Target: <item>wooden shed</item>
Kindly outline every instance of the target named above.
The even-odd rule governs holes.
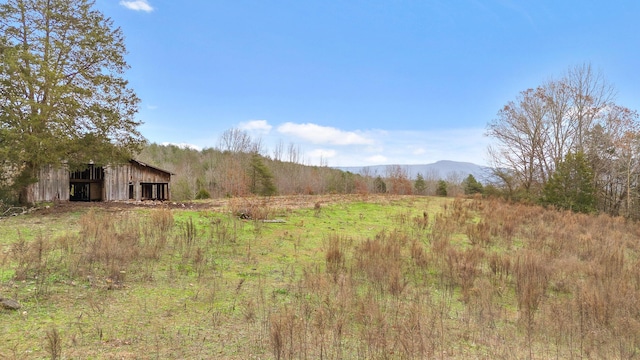
[[[88,164],[86,170],[70,172],[64,168],[44,167],[39,174],[39,181],[29,187],[28,202],[54,201],[58,200],[83,201],[162,200],[170,200],[170,187],[171,173],[136,160],[131,160],[127,163],[120,165],[111,165],[103,167]]]

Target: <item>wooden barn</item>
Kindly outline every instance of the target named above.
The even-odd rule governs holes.
[[[130,160],[127,164],[119,165],[111,165],[102,167],[89,164],[85,170],[70,172],[63,168],[45,167],[39,173],[39,181],[30,186],[28,193],[28,202],[36,202],[61,200],[78,201],[111,201],[134,200],[138,201],[145,200],[170,200],[170,187],[171,173],[136,160]]]

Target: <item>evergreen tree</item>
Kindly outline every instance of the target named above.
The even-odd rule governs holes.
[[[471,174],[469,174],[469,175],[462,183],[465,195],[471,195],[481,193],[483,193],[483,185],[475,179],[475,177]]]
[[[211,198],[211,196],[209,192],[206,188],[203,180],[199,178],[196,181],[196,187],[198,190],[195,196],[195,199],[207,199]]]
[[[383,179],[379,176],[377,176],[374,180],[374,191],[377,193],[386,193],[387,191],[386,184]]]
[[[133,118],[138,108],[139,100],[122,75],[128,67],[124,59],[126,51],[122,30],[113,27],[113,22],[93,8],[94,0],[6,0],[0,6],[0,94],[0,141],[1,167],[12,169],[12,182],[22,201],[26,201],[26,186],[36,181],[36,174],[45,165],[59,166],[64,163],[72,170],[85,166],[90,160],[101,165],[126,160],[139,149],[144,140],[137,128],[141,124]]]
[[[446,197],[447,195],[447,185],[446,181],[442,180],[439,180],[437,184],[436,193],[436,195]]]
[[[249,177],[251,181],[250,189],[251,193],[266,196],[276,195],[277,189],[273,181],[273,176],[269,169],[264,164],[260,155],[255,153],[251,156],[250,169],[250,173]]]
[[[418,173],[415,180],[414,185],[415,193],[419,195],[424,195],[426,190],[426,183],[421,173]]]
[[[582,152],[576,153],[569,153],[562,162],[559,163],[558,167],[543,189],[543,196],[542,203],[548,205],[552,205],[559,208],[571,210],[577,212],[589,213],[595,211],[596,198],[595,193],[595,188],[593,182],[593,172],[586,158]]]

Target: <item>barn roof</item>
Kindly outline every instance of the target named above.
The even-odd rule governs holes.
[[[174,174],[166,170],[158,168],[140,161],[133,159],[132,158],[129,162],[134,163],[140,166],[145,167],[161,172],[171,175],[175,175]]]

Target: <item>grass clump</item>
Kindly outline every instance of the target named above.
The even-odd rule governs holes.
[[[637,243],[639,224],[615,218],[562,212],[486,199],[452,199],[403,196],[335,197],[312,197],[308,199],[287,197],[232,199],[223,207],[197,209],[87,209],[79,214],[32,215],[0,224],[1,256],[0,295],[21,301],[24,313],[3,311],[1,356],[11,358],[129,358],[143,353],[153,358],[397,359],[428,358],[632,358],[640,351],[640,248]],[[47,232],[47,225],[66,221],[68,226]],[[252,217],[239,217],[246,208]],[[305,201],[305,205],[292,207],[291,203]]]

